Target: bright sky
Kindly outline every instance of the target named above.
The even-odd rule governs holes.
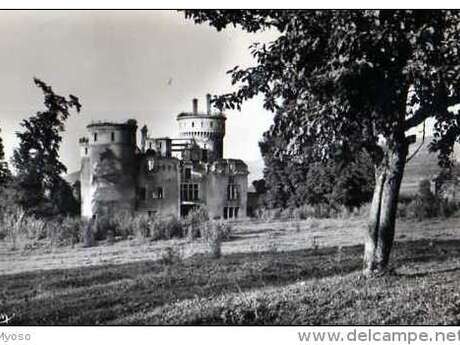
[[[205,93],[219,94],[230,91],[232,87],[226,71],[237,65],[242,66],[254,64],[247,47],[253,42],[272,40],[275,33],[248,34],[236,29],[228,29],[220,33],[206,24],[197,25],[185,19],[183,13],[164,11],[0,11],[0,126],[7,156],[11,154],[18,143],[15,132],[21,130],[20,121],[42,109],[42,95],[31,79],[35,76],[50,84],[57,93],[63,95],[73,94],[79,97],[83,106],[81,114],[73,115],[67,122],[60,156],[70,172],[78,170],[80,165],[78,139],[86,134],[85,125],[94,120],[123,121],[131,117],[137,119],[139,126],[147,124],[153,136],[177,136],[177,128],[175,117],[180,111],[191,111],[193,97],[199,98],[199,109],[205,110]],[[241,112],[229,111],[228,116],[224,150],[225,157],[253,161],[261,159],[257,141],[270,124],[273,116],[262,108],[261,98],[246,103]]]

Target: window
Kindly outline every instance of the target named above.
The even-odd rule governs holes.
[[[194,122],[192,122],[192,129],[194,126]]]
[[[88,148],[85,148],[85,155],[89,154],[88,153]]]
[[[149,142],[149,149],[152,149],[152,142]]]
[[[97,141],[97,133],[94,133],[94,137],[93,135],[94,139],[94,143],[95,142]]]
[[[199,191],[198,184],[181,184],[181,197],[182,201],[198,201],[199,199]]]
[[[111,140],[112,142],[115,141],[115,133],[113,132],[111,132]]]
[[[210,127],[213,128],[213,121],[210,122]]]
[[[145,187],[141,187],[140,189],[139,187],[139,196],[140,200],[145,201],[146,199],[146,189]]]
[[[226,219],[238,218],[239,207],[224,207],[223,212],[223,218]]]
[[[185,171],[184,176],[185,180],[190,180],[191,178],[191,168],[185,168]]]
[[[202,158],[203,162],[207,162],[208,160],[208,156],[207,152],[209,152],[205,149],[203,149],[202,152]]]
[[[239,198],[239,185],[231,184],[227,186],[227,199],[230,200],[238,200]]]
[[[154,161],[153,159],[149,159],[147,163],[148,163],[148,171],[152,171],[154,168]]]
[[[153,194],[152,192],[152,198],[155,199],[163,199],[164,197],[163,187],[156,187],[154,190]]]

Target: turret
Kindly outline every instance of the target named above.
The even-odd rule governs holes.
[[[93,123],[87,126],[89,137],[80,141],[83,156],[86,160],[85,176],[82,175],[82,185],[86,185],[85,190],[82,186],[82,217],[89,218],[94,214],[112,213],[121,210],[134,211],[135,203],[136,150],[136,133],[137,125],[135,120],[130,120],[125,123],[117,123],[105,122]],[[84,162],[82,158],[82,172]]]
[[[200,113],[198,109],[198,100],[194,99],[192,103],[192,112],[188,112],[180,113],[177,117],[180,138],[185,139],[194,139],[202,151],[202,160],[211,162],[223,158],[223,139],[225,135],[225,125],[226,117],[220,112],[213,112],[211,105],[211,97],[208,93],[206,97],[207,101],[207,108],[205,113]]]

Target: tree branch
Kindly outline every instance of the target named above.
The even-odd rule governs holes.
[[[418,148],[406,159],[406,164],[417,154],[423,145],[424,145],[426,124],[424,120],[423,125],[423,132],[422,141]]]
[[[420,109],[416,111],[416,112],[413,116],[405,121],[404,126],[404,130],[406,131],[412,128],[416,127],[422,123],[426,122],[424,121],[430,116],[425,112],[424,112]]]

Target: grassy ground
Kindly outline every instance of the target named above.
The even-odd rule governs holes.
[[[223,258],[216,260],[208,259],[204,244],[179,241],[141,244],[133,240],[89,249],[79,248],[41,249],[17,252],[8,251],[5,243],[0,251],[0,311],[9,315],[14,314],[13,324],[86,324],[379,324],[458,324],[460,317],[460,232],[457,226],[460,219],[438,220],[400,223],[392,260],[396,273],[389,277],[370,280],[362,279],[359,273],[363,248],[360,244],[363,219],[355,218],[347,220],[311,220],[301,223],[239,224],[234,238],[223,245]],[[181,248],[180,257],[164,256],[166,247]]]

